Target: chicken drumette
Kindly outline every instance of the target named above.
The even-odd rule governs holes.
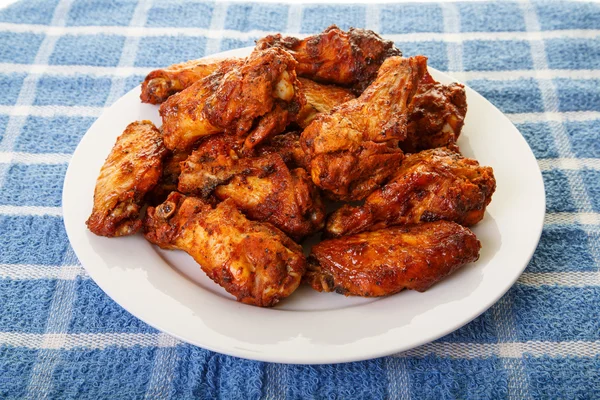
[[[162,140],[160,132],[150,121],[145,120],[131,123],[119,137],[104,164],[97,179],[94,195],[94,200],[92,213],[86,223],[90,231],[98,235],[111,237],[128,235],[136,233],[141,228],[140,212],[145,196],[157,183],[161,175],[163,159],[167,152]]]
[[[496,184],[492,168],[480,166],[476,160],[464,158],[459,154],[446,148],[439,148],[408,155],[390,181],[367,197],[363,205],[359,206],[344,205],[329,217],[326,228],[327,235],[335,237],[370,230],[376,230],[392,225],[418,223],[427,221],[444,220],[453,221],[466,226],[474,225],[481,220],[495,190]]]
[[[299,94],[299,85],[295,71],[296,62],[286,51],[275,48],[252,53],[242,64],[225,73],[219,70],[182,91],[172,96],[160,106],[160,113],[163,119],[163,131],[166,146],[171,149],[184,150],[191,148],[196,141],[204,136],[220,132],[247,137],[247,147],[252,148],[274,134],[281,133],[287,124],[293,120],[304,104],[304,97]]]
[[[283,37],[279,34],[268,36],[257,41],[256,49],[260,50],[275,47],[283,48],[291,53],[298,62],[297,72],[299,76],[309,78],[316,81],[354,87],[359,94],[370,84],[377,74],[379,68],[386,58],[394,56],[401,56],[401,51],[394,47],[393,42],[384,40],[373,31],[361,29],[351,28],[346,32],[333,25],[321,33],[302,39],[291,37]]]
[[[189,87],[196,82],[219,70],[223,72],[226,72],[242,64],[245,60],[241,59],[232,58],[223,60],[215,59],[208,59],[192,60],[182,63],[172,65],[166,68],[151,71],[146,77],[141,86],[141,93],[140,97],[143,103],[159,104],[165,101],[169,97]]]
[[[190,254],[212,280],[223,287],[241,302],[257,306],[270,307],[289,295],[298,287],[305,269],[305,259],[301,247],[271,225],[248,220],[229,199],[219,204],[214,208],[200,199],[186,196],[173,192],[164,203],[156,207],[149,207],[144,223],[145,237],[151,242],[165,249],[180,249]]]
[[[376,79],[363,93],[359,98],[344,103],[336,108],[329,114],[321,114],[302,132],[301,145],[310,160],[310,170],[313,181],[333,199],[346,201],[363,199],[396,171],[403,157],[403,153],[398,146],[399,141],[406,137],[406,128],[407,108],[426,69],[426,59],[423,55],[409,58],[393,57],[387,59],[380,68]]]
[[[370,297],[384,296],[396,293],[404,289],[410,289],[422,292],[463,265],[478,260],[481,244],[470,230],[453,222],[437,221],[414,225],[400,226],[323,241],[312,247],[304,280],[316,290],[329,292],[334,291],[343,294]]]

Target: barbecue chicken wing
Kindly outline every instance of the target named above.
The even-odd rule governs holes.
[[[306,155],[300,144],[300,134],[296,132],[290,132],[278,135],[274,137],[268,142],[256,148],[256,155],[279,154],[290,169],[301,167],[308,170],[309,160]]]
[[[281,49],[270,49],[263,51],[255,52],[240,65],[224,73],[220,70],[197,82],[183,91],[172,96],[160,106],[160,113],[163,119],[163,130],[166,146],[171,149],[185,150],[191,148],[199,138],[219,132],[223,132],[249,138],[248,143],[251,148],[271,136],[282,132],[285,125],[293,120],[304,104],[304,97],[299,94],[299,85],[295,72],[296,63],[290,55]]]
[[[492,168],[480,166],[476,160],[466,158],[446,148],[440,148],[424,151],[407,156],[400,167],[388,183],[368,196],[362,206],[345,205],[333,213],[327,221],[326,234],[334,237],[351,234],[367,230],[374,230],[393,225],[416,223],[428,221],[445,220],[453,221],[466,226],[474,225],[481,220],[495,190],[496,184]]]
[[[318,113],[329,113],[334,107],[351,100],[355,99],[355,96],[347,89],[337,86],[320,84],[311,80],[303,78],[299,78],[301,85],[300,91],[306,97],[306,104],[299,113],[297,118],[297,122],[300,127],[305,128],[312,122]]]
[[[333,25],[319,34],[310,36],[304,39],[300,39],[292,37],[283,37],[279,34],[268,36],[257,41],[256,49],[261,50],[276,47],[282,48],[290,52],[298,62],[297,72],[299,76],[309,78],[319,82],[339,84],[345,86],[352,86],[360,93],[368,86],[375,77],[383,61],[389,57],[396,56],[401,56],[401,51],[394,47],[393,42],[384,40],[374,32],[369,30],[351,28],[347,33]]]
[[[240,66],[244,59],[233,58],[220,60],[216,59],[207,59],[193,60],[182,63],[172,65],[166,68],[152,71],[147,75],[141,86],[141,93],[140,97],[143,103],[159,104],[165,101],[169,97],[187,88],[196,82],[219,70],[226,72],[234,67]]]
[[[400,148],[407,153],[414,153],[422,150],[455,145],[464,124],[464,120],[467,110],[466,93],[463,85],[456,83],[445,85],[438,83],[425,83],[421,82],[410,106],[406,139],[400,142]]]
[[[131,123],[117,140],[102,168],[96,183],[92,213],[86,223],[90,231],[98,235],[111,237],[128,235],[136,233],[141,227],[139,216],[145,195],[155,186],[161,175],[163,159],[167,151],[163,144],[160,132],[150,121],[145,120]]]
[[[253,220],[269,222],[293,238],[298,240],[323,228],[325,216],[325,210],[318,191],[306,171],[300,167],[290,171],[279,154],[270,154],[258,157],[239,158],[232,146],[223,142],[216,144],[216,138],[202,145],[183,163],[178,189],[183,193],[206,197],[213,193],[218,200],[231,199],[240,210]]]
[[[257,306],[270,307],[291,294],[298,286],[305,269],[305,259],[301,247],[277,229],[268,224],[248,220],[229,199],[219,204],[214,208],[200,199],[186,196],[173,192],[164,203],[155,208],[149,207],[144,223],[145,237],[151,242],[167,249],[180,249],[190,254],[212,280],[223,287],[241,302]]]
[[[304,280],[316,290],[328,292],[335,291],[341,294],[374,297],[390,295],[405,289],[424,291],[463,265],[477,260],[479,256],[480,244],[475,235],[468,229],[453,222],[437,221],[422,224],[401,226],[323,241],[312,247]]]
[[[310,160],[310,168],[312,179],[317,186],[325,190],[331,198],[345,201],[362,199],[368,195],[393,173],[397,170],[403,157],[403,152],[398,147],[398,142],[406,137],[406,117],[407,107],[417,88],[418,83],[426,70],[426,58],[421,56],[408,58],[394,57],[389,58],[382,64],[376,79],[363,93],[359,98],[347,102],[337,107],[329,114],[320,114],[302,133],[301,144]]]

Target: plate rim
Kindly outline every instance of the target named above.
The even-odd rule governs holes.
[[[486,106],[491,107],[520,134],[520,138],[535,161],[536,168],[535,172],[536,178],[541,184],[541,196],[539,200],[536,230],[534,240],[535,245],[529,250],[528,255],[518,273],[513,276],[508,284],[488,299],[478,313],[472,315],[467,319],[462,319],[452,324],[448,324],[444,329],[436,331],[434,335],[424,335],[422,339],[413,341],[407,345],[399,341],[396,346],[370,350],[357,354],[342,355],[338,354],[334,357],[326,355],[316,358],[308,359],[301,357],[280,356],[267,353],[235,350],[210,343],[199,344],[190,342],[189,338],[167,329],[154,321],[144,317],[140,317],[138,313],[130,309],[126,302],[120,301],[113,296],[106,282],[100,279],[96,279],[94,269],[84,263],[81,258],[86,258],[76,245],[73,236],[75,232],[70,229],[72,223],[70,214],[65,211],[65,204],[69,204],[68,192],[69,179],[75,172],[73,167],[76,154],[83,149],[81,145],[85,137],[103,117],[108,111],[117,105],[124,98],[134,92],[139,92],[139,85],[119,98],[98,117],[82,137],[71,157],[64,179],[62,197],[63,221],[70,244],[78,259],[89,275],[107,296],[132,315],[160,332],[164,332],[184,342],[206,349],[231,356],[266,362],[273,362],[291,364],[309,364],[342,363],[366,360],[393,354],[411,349],[436,340],[464,326],[485,312],[499,300],[515,283],[527,266],[538,246],[544,224],[544,218],[546,211],[546,194],[542,174],[534,154],[522,135],[508,117],[490,102],[477,92],[465,85],[468,90],[479,97],[478,101],[486,102]],[[215,54],[204,58],[219,58],[237,55],[249,51],[253,47],[245,47]],[[444,77],[455,82],[460,82],[445,73],[429,67],[436,74]]]

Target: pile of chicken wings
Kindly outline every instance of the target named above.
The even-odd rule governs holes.
[[[303,39],[271,35],[257,41],[254,51],[246,58],[190,61],[151,72],[142,84],[141,101],[158,105],[163,124],[159,129],[149,121],[134,121],[120,136],[100,172],[95,189],[93,211],[86,224],[94,234],[111,237],[130,235],[142,231],[146,239],[162,248],[183,250],[191,255],[210,278],[245,304],[269,307],[293,293],[303,280],[316,290],[362,296],[386,296],[408,288],[422,292],[463,265],[479,259],[480,242],[468,228],[482,219],[496,186],[492,169],[461,155],[457,144],[467,109],[464,86],[456,83],[446,85],[436,82],[427,71],[427,59],[423,56],[404,58],[398,48],[371,31],[359,29],[342,30],[333,25],[321,33]],[[320,232],[322,239],[305,258],[300,242]],[[327,216],[326,204],[337,208]]]

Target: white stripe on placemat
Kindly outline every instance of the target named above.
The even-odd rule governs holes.
[[[42,216],[46,215],[51,216],[62,216],[62,207],[30,206],[0,205],[0,214],[3,215],[31,216]]]
[[[574,170],[589,169],[596,170],[600,169],[600,158],[550,158],[548,159],[538,159],[538,165],[541,171],[546,171],[556,169],[570,170]]]
[[[290,35],[298,35],[301,30],[301,25],[303,17],[303,8],[302,4],[294,3],[296,4],[289,4],[288,7],[287,20],[286,33]],[[260,34],[259,37],[264,35]]]
[[[529,384],[525,370],[524,363],[521,357],[523,353],[522,344],[516,341],[517,337],[514,320],[513,309],[512,292],[507,292],[491,309],[491,311],[496,325],[497,335],[499,341],[497,351],[498,355],[502,358],[502,363],[507,375],[508,385],[508,398],[513,399],[526,399],[531,398],[529,391]]]
[[[588,272],[590,271],[582,272],[575,271],[571,272],[564,272],[524,273],[520,276],[517,282],[522,285],[539,287],[549,285],[549,286],[576,287],[600,286],[600,276],[596,271]]]
[[[35,153],[13,152],[0,152],[0,163],[32,164],[68,164],[72,156],[71,154],[63,153]]]
[[[47,106],[23,106],[25,105],[7,106],[0,106],[0,114],[6,114],[12,116],[26,117],[27,116],[38,116],[45,117],[64,116],[87,117],[99,117],[104,110],[104,108],[100,107],[74,106],[59,106],[55,105]],[[4,149],[0,149],[1,152]]]
[[[154,360],[151,375],[145,395],[145,399],[164,399],[168,398],[171,391],[174,377],[174,373],[177,362],[177,351],[176,346],[181,342],[166,333],[158,333],[158,346]]]
[[[546,213],[544,223],[548,225],[552,225],[556,224],[567,225],[577,224],[586,225],[600,225],[600,213],[578,213],[560,212],[555,213]]]
[[[386,373],[388,381],[387,390],[387,398],[391,400],[410,400],[411,396],[410,391],[410,383],[408,369],[405,359],[398,357],[385,357],[385,363]]]
[[[263,400],[278,400],[285,399],[286,396],[284,384],[285,380],[284,378],[287,372],[287,365],[283,364],[269,363],[264,364],[265,372],[265,386]]]
[[[379,34],[380,30],[380,11],[381,7],[377,5],[371,5],[367,4],[365,7],[365,28],[373,31]]]
[[[141,38],[136,36],[130,36],[125,39],[118,65],[119,68],[129,68],[133,66],[135,62],[139,45]],[[147,13],[152,6],[153,0],[142,0],[144,1],[139,1],[134,11],[130,24],[131,27],[143,28],[147,19]],[[114,76],[111,80],[111,86],[104,105],[107,107],[113,104],[122,94],[123,96],[127,77],[125,76]]]
[[[70,245],[63,258],[63,264],[61,268],[60,277],[56,282],[53,298],[51,302],[46,325],[46,333],[43,340],[41,349],[37,355],[36,361],[33,367],[27,391],[27,398],[47,398],[52,387],[53,373],[61,358],[61,351],[54,350],[64,346],[64,339],[73,315],[73,306],[76,295],[76,282],[74,278],[79,272],[70,266],[78,261]]]
[[[0,264],[0,278],[4,279],[21,280],[54,279],[65,279],[72,280],[78,278],[86,279],[90,277],[80,265],[62,265],[64,266],[46,265],[16,264]]]
[[[60,29],[50,26],[43,25],[8,23],[0,23],[0,31],[20,33],[28,32],[35,33],[44,33],[52,36],[71,35],[92,35],[96,34],[109,35],[145,37],[180,36],[239,39],[257,38],[279,32],[264,30],[252,30],[245,32],[229,29],[217,30],[213,31],[209,28],[189,27],[139,27],[117,26],[71,26]],[[462,42],[466,40],[506,41],[515,40],[527,40],[531,38],[540,40],[551,39],[597,39],[600,35],[600,29],[585,29],[573,30],[551,30],[536,32],[509,31],[505,32],[459,32],[451,33],[425,32],[398,34],[385,34],[386,39],[402,42],[414,42],[437,41]],[[293,34],[299,31],[287,30],[281,34]],[[296,5],[290,3],[290,8]]]
[[[456,4],[451,2],[445,2],[440,4],[441,9],[442,8],[444,28],[444,39],[446,43],[448,62],[448,70],[452,72],[458,71],[459,72],[463,70],[463,49],[462,40],[454,41],[448,40],[449,36],[460,32],[460,15]]]
[[[220,1],[215,3],[212,12],[210,27],[210,31],[220,31],[224,29],[227,13],[229,7],[229,3],[224,1],[222,2]],[[205,51],[204,55],[209,55],[217,53],[221,51],[221,45],[222,37],[212,37],[207,39],[206,44]]]

